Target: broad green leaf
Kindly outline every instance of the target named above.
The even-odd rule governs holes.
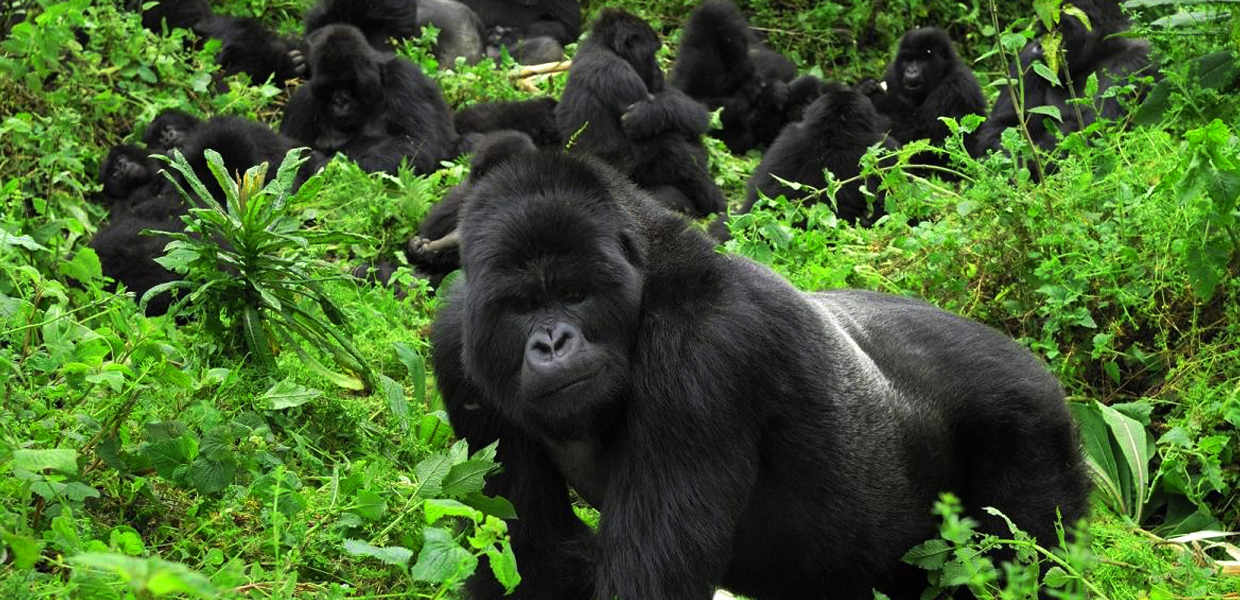
[[[413,579],[430,583],[452,583],[462,580],[472,574],[477,566],[477,557],[456,543],[449,532],[441,528],[427,527],[424,531],[424,544],[410,573]]]
[[[412,551],[406,548],[398,546],[382,547],[377,547],[356,539],[345,539],[343,544],[345,551],[352,555],[359,556],[366,556],[376,558],[387,564],[403,567],[407,567],[413,555]]]
[[[905,553],[901,560],[906,563],[931,571],[942,568],[951,554],[952,548],[944,539],[932,539],[915,546]]]
[[[405,397],[403,388],[399,383],[384,375],[379,375],[379,382],[382,389],[387,400],[388,407],[398,419],[402,430],[407,430],[409,427],[409,404]]]
[[[485,475],[496,469],[497,465],[493,462],[469,460],[452,466],[448,473],[443,479],[443,494],[452,497],[459,497],[482,491],[484,484]]]
[[[84,283],[88,283],[100,279],[102,275],[101,264],[96,252],[90,247],[81,247],[72,260],[59,263],[58,269],[60,273]]]
[[[193,463],[190,469],[189,478],[191,484],[202,494],[213,494],[221,492],[235,480],[237,466],[234,460],[210,460],[200,455]]]
[[[144,450],[142,454],[151,460],[152,465],[162,478],[175,481],[175,473],[177,468],[183,465],[189,465],[198,454],[198,445],[197,440],[187,434],[176,438],[150,444]]]
[[[1140,522],[1143,508],[1149,486],[1149,465],[1150,455],[1146,429],[1140,423],[1108,406],[1099,404],[1102,415],[1119,445],[1133,479],[1134,503],[1130,512],[1136,522]]]
[[[18,571],[31,569],[39,561],[44,542],[36,540],[32,537],[14,534],[0,530],[0,539],[13,552],[12,564]]]
[[[1069,404],[1069,409],[1077,421],[1080,434],[1087,456],[1087,464],[1098,487],[1096,491],[1120,514],[1129,514],[1128,503],[1122,492],[1123,488],[1120,471],[1117,464],[1118,457],[1114,456],[1111,431],[1096,403],[1073,402]]]
[[[418,437],[422,442],[431,447],[439,447],[446,443],[453,433],[448,420],[446,413],[442,411],[435,411],[425,414],[422,418],[418,430]]]
[[[518,517],[514,506],[506,499],[502,497],[488,497],[481,493],[472,493],[462,498],[460,502],[477,509],[488,515],[503,519],[513,519]]]
[[[32,472],[38,472],[46,469],[50,469],[64,473],[73,474],[78,472],[77,461],[78,453],[74,450],[64,449],[33,450],[29,449],[20,449],[13,452],[13,467]]]
[[[449,456],[441,452],[435,453],[418,463],[414,469],[414,474],[419,487],[415,491],[415,495],[420,498],[430,498],[440,496],[443,489],[443,481],[453,466]]]
[[[1062,117],[1058,107],[1051,105],[1046,105],[1042,106],[1032,107],[1028,109],[1028,112],[1035,114],[1039,114],[1051,117],[1057,121],[1062,122]]]
[[[424,513],[427,524],[433,524],[440,519],[447,516],[456,516],[468,518],[476,522],[482,517],[481,512],[463,503],[454,500],[433,498],[424,502]]]
[[[501,540],[500,549],[490,548],[485,551],[491,569],[496,578],[504,587],[507,593],[511,593],[521,581],[521,577],[518,571],[516,559],[509,540]]]
[[[318,390],[302,386],[290,380],[286,379],[275,384],[264,393],[262,397],[268,409],[273,410],[280,410],[300,406],[320,396],[322,392]]]
[[[357,493],[357,504],[351,511],[366,519],[373,522],[382,519],[387,510],[387,504],[385,499],[380,494],[368,490],[364,490]]]
[[[175,594],[184,594],[200,598],[215,598],[220,596],[220,591],[216,589],[209,579],[181,564],[154,558],[139,558],[126,556],[121,554],[93,552],[79,554],[69,557],[68,561],[72,564],[82,567],[116,574],[129,583],[131,588],[136,591],[144,590],[155,597]]]
[[[109,539],[109,545],[129,556],[140,556],[146,551],[145,544],[135,529],[126,525],[121,525],[116,527],[110,532]]]

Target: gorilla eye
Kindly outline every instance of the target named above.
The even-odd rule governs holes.
[[[586,294],[583,290],[577,289],[566,291],[563,297],[565,302],[575,304],[583,302],[586,298]]]

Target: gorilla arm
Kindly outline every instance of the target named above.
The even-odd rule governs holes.
[[[628,138],[637,141],[651,138],[664,133],[673,131],[694,138],[705,134],[709,127],[710,114],[704,106],[676,88],[667,88],[651,98],[637,102],[626,111],[621,118],[623,131]]]

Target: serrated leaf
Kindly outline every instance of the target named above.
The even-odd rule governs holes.
[[[476,522],[482,517],[481,512],[463,503],[449,499],[432,498],[424,502],[424,513],[427,524],[433,524],[441,518],[449,516],[456,516],[468,518]]]
[[[906,563],[931,571],[941,569],[951,554],[952,547],[944,540],[940,539],[932,539],[915,546],[905,553],[901,560]]]
[[[57,267],[60,273],[84,283],[88,283],[102,278],[101,262],[94,250],[89,247],[82,247],[71,260],[66,262],[62,261]]]
[[[235,480],[237,465],[233,460],[212,460],[199,456],[192,464],[189,474],[190,483],[202,494],[214,494],[222,491]]]
[[[389,408],[399,421],[402,430],[407,430],[409,427],[409,404],[405,397],[403,388],[399,383],[384,375],[379,375],[379,382],[386,398],[387,402]]]
[[[399,546],[377,547],[356,539],[345,539],[343,543],[345,551],[352,555],[359,556],[366,556],[378,559],[384,563],[407,568],[409,562],[413,555],[412,550]]]
[[[187,435],[176,438],[150,444],[143,450],[142,454],[149,459],[160,476],[166,479],[175,480],[176,467],[190,464],[198,453],[197,440]]]
[[[443,479],[443,495],[455,498],[482,491],[485,483],[484,479],[486,475],[497,468],[495,462],[470,460],[452,466],[448,473]]]
[[[438,528],[428,527],[423,532],[424,542],[415,564],[409,573],[414,580],[432,583],[449,583],[459,581],[471,575],[477,567],[477,557],[456,543],[448,531]]]
[[[414,469],[414,475],[419,486],[415,491],[415,496],[421,498],[429,498],[441,495],[443,488],[443,481],[453,466],[450,457],[443,453],[434,453],[417,464]]]
[[[37,472],[47,469],[53,470],[68,474],[74,474],[78,472],[77,462],[78,452],[68,449],[52,449],[42,450],[20,449],[13,452],[13,467],[32,472]]]
[[[488,558],[489,565],[498,582],[503,585],[507,593],[511,593],[517,586],[521,580],[515,555],[508,540],[501,540],[499,549],[491,548],[487,549],[485,553]]]
[[[1072,578],[1065,570],[1058,566],[1054,566],[1047,570],[1043,578],[1043,585],[1052,588],[1061,588],[1068,584]]]
[[[322,392],[316,389],[305,387],[286,379],[275,384],[263,394],[262,398],[270,410],[280,410],[300,406],[320,396]]]

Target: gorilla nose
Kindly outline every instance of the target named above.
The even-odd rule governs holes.
[[[561,322],[556,324],[551,329],[540,329],[530,336],[527,342],[525,353],[525,358],[528,365],[537,370],[550,370],[564,365],[580,347],[582,336],[580,330],[570,324]]]

